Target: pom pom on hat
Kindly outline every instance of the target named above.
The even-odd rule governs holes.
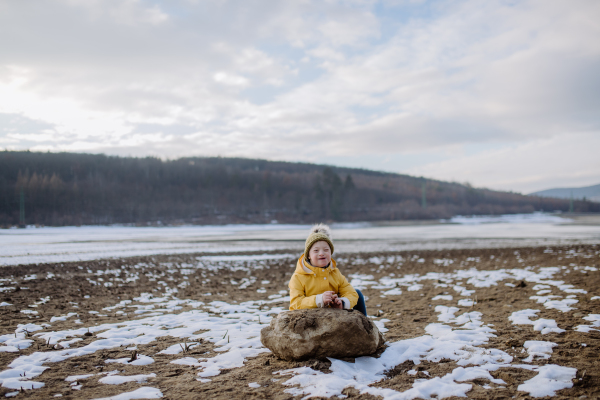
[[[321,233],[327,235],[331,240],[331,232],[329,226],[321,223],[314,225],[311,229],[311,234],[316,233]]]
[[[316,224],[311,228],[309,236],[306,240],[305,247],[305,256],[308,260],[308,255],[311,248],[314,244],[319,241],[323,241],[327,242],[331,249],[331,253],[333,254],[334,248],[331,238],[331,232],[329,226],[322,224]]]

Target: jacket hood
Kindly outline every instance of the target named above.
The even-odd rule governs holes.
[[[330,265],[327,268],[315,267],[310,264],[306,260],[305,254],[302,254],[297,263],[295,273],[303,275],[311,275],[326,272],[332,271],[336,269],[336,262],[332,257]]]

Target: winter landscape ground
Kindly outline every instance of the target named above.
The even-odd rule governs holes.
[[[391,241],[379,241],[384,250],[347,239],[345,247],[334,255],[344,275],[367,296],[368,313],[386,336],[387,347],[371,357],[284,362],[275,358],[260,342],[260,330],[289,305],[287,285],[302,246],[297,240],[271,247],[266,242],[245,240],[249,248],[220,252],[213,246],[207,251],[106,258],[93,260],[4,264],[0,272],[0,392],[3,396],[21,398],[123,399],[262,398],[288,399],[315,398],[405,399],[422,398],[597,398],[600,394],[600,288],[600,244],[593,232],[565,242],[532,235],[529,239],[486,239],[489,246],[469,248],[467,239],[453,238],[459,245],[449,246],[451,239],[431,239],[435,246],[420,250],[417,242],[396,249]]]

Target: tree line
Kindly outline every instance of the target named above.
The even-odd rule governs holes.
[[[374,171],[300,163],[276,162],[255,159],[191,157],[165,161],[154,157],[139,158],[70,153],[0,152],[0,226],[7,227],[22,224],[53,225],[111,224],[118,223],[149,224],[172,224],[183,223],[204,224],[284,222],[289,223],[311,223],[317,221],[377,221],[450,218],[455,215],[525,213],[536,211],[557,211],[600,212],[600,203],[539,197],[475,188],[468,185]]]

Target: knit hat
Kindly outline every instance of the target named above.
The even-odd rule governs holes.
[[[305,243],[305,256],[308,260],[308,255],[311,248],[315,243],[319,241],[323,241],[327,242],[331,249],[331,253],[333,254],[334,248],[331,238],[330,228],[324,224],[317,224],[312,227],[309,235]]]

